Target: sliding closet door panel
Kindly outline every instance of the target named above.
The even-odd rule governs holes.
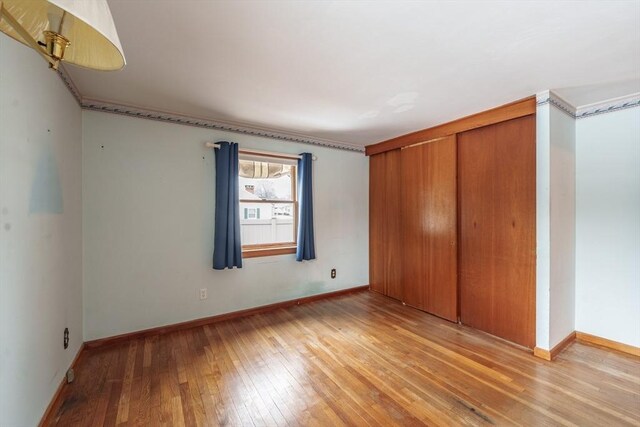
[[[399,300],[402,300],[402,258],[401,223],[400,207],[401,199],[401,152],[400,149],[386,152],[387,173],[385,181],[386,205],[386,220],[385,225],[387,245],[384,252],[386,263],[385,269],[386,273],[386,295]]]
[[[425,165],[425,159],[423,153],[423,145],[401,149],[401,158],[402,172],[401,176],[402,200],[401,212],[403,255],[403,302],[411,306],[424,310],[425,289],[426,285],[424,263],[427,262],[424,247],[424,238],[418,231],[422,228],[423,208],[422,196],[425,192],[424,186],[423,172]]]
[[[459,267],[460,299],[460,315],[463,323],[530,348],[535,346],[535,147],[535,116],[531,115],[458,134],[458,181],[460,228]]]
[[[385,293],[384,252],[385,242],[384,231],[386,198],[384,189],[385,187],[384,179],[386,174],[386,163],[385,161],[386,153],[375,155],[369,157],[369,189],[370,193],[369,198],[369,230],[370,284],[370,289],[380,293]]]
[[[400,150],[395,150],[370,157],[370,285],[372,290],[397,299],[401,299],[401,275],[400,216]]]
[[[402,149],[402,233],[403,259],[403,299],[406,304],[453,321],[457,321],[457,242],[456,143],[455,135],[442,139]]]

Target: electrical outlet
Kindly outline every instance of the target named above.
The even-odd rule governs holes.
[[[207,295],[207,290],[206,288],[202,288],[201,290],[200,288],[200,300],[206,300],[208,296]]]
[[[69,344],[69,329],[67,328],[64,329],[63,341],[63,345],[64,349],[67,349]]]
[[[331,278],[334,279],[336,278],[336,270],[335,268],[331,270]]]

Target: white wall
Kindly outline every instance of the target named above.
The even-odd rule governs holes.
[[[550,253],[549,348],[552,348],[575,330],[575,172],[576,168],[575,149],[576,144],[575,131],[575,119],[570,116],[555,106],[550,107],[550,180],[551,184],[550,199]]]
[[[536,346],[543,349],[551,349],[575,329],[575,154],[575,119],[551,103],[538,105],[536,118],[537,176],[537,200],[536,213],[537,217],[536,312]],[[545,99],[549,93],[538,94],[538,99]]]
[[[0,424],[4,426],[33,426],[37,424],[82,343],[81,148],[81,110],[60,79],[34,51],[0,34],[0,363]],[[70,328],[70,347],[63,350],[63,329]]]
[[[170,124],[97,112],[83,111],[83,177],[85,277],[84,288],[85,340],[89,340],[218,314],[324,292],[368,284],[368,160],[363,154],[180,125]],[[240,143],[244,147],[290,153],[312,152],[319,158],[314,163],[314,203],[317,261],[297,263],[292,255],[246,259],[242,269],[215,271],[211,268],[213,244],[214,200],[214,152],[204,147],[205,141],[226,140]],[[208,288],[209,299],[202,301],[198,299],[199,288]],[[330,268],[337,268],[337,279],[330,279]]]
[[[631,345],[640,346],[640,108],[636,107],[577,120],[576,216],[576,330]]]
[[[551,262],[550,221],[551,166],[550,111],[550,103],[538,105],[536,111],[536,347],[544,349],[550,349],[549,342],[550,302],[550,266]],[[549,94],[543,93],[538,95],[539,100]]]

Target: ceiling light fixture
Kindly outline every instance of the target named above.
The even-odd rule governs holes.
[[[50,68],[57,70],[61,61],[95,70],[121,70],[126,63],[110,10],[105,0],[0,0],[0,31],[37,51],[47,60]]]

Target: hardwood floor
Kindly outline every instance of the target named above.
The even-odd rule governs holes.
[[[55,410],[54,425],[110,426],[114,425],[189,426],[212,425],[272,426],[279,425],[517,425],[640,425],[640,358],[574,342],[552,363],[533,357],[529,352],[475,330],[436,318],[373,292],[359,293],[159,336],[88,350],[76,367],[76,381],[64,390],[61,406]]]

